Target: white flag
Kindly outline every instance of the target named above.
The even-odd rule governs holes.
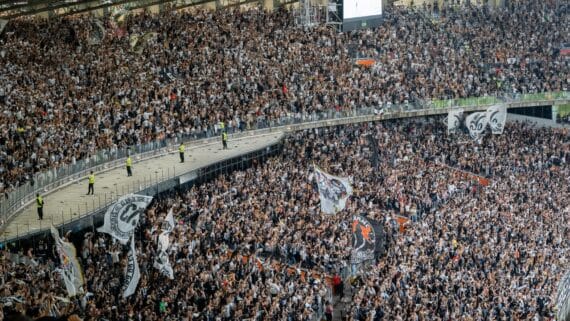
[[[556,302],[557,316],[556,320],[570,320],[570,270],[559,280]]]
[[[173,269],[169,261],[168,251],[169,245],[169,232],[165,231],[159,235],[158,242],[158,248],[157,252],[158,254],[153,265],[157,269],[164,275],[170,279],[174,279],[174,274]]]
[[[61,268],[57,269],[60,273],[69,296],[71,297],[77,294],[83,293],[84,280],[83,276],[82,269],[77,259],[75,246],[71,243],[63,241],[60,237],[58,231],[51,225],[51,234],[55,241],[57,252],[61,262]]]
[[[170,279],[174,279],[174,274],[173,269],[169,261],[168,250],[170,245],[169,240],[169,234],[173,231],[175,224],[172,208],[165,219],[166,229],[159,235],[158,240],[157,256],[155,259],[153,266],[160,271],[160,273],[164,275]]]
[[[174,279],[174,274],[173,269],[169,261],[169,259],[168,255],[166,251],[160,251],[155,259],[155,261],[153,265],[160,273],[172,280]]]
[[[495,105],[488,108],[486,114],[487,112],[487,116],[489,123],[489,125],[493,134],[502,134],[505,126],[507,115],[506,105]]]
[[[99,232],[106,233],[112,236],[122,244],[126,244],[129,240],[135,229],[138,224],[140,216],[152,200],[152,197],[142,195],[130,194],[122,197],[114,204],[110,206],[105,215],[104,220],[104,225],[96,230]]]
[[[126,268],[125,273],[125,283],[123,286],[123,297],[126,298],[133,294],[136,290],[140,277],[140,272],[136,256],[136,253],[134,236],[132,236],[130,244],[130,249],[128,253],[128,259]]]
[[[466,119],[465,124],[469,131],[471,137],[475,140],[479,140],[484,132],[486,128],[489,121],[488,117],[486,112],[476,112],[467,116]]]
[[[165,219],[165,221],[167,225],[166,231],[170,233],[174,228],[176,224],[174,219],[173,214],[172,208],[171,208],[168,213]]]
[[[168,250],[169,246],[169,233],[165,232],[164,232],[160,234],[158,238],[158,250],[159,252],[162,251],[166,252]]]
[[[72,275],[67,271],[60,268],[56,268],[55,271],[59,273],[64,283],[67,292],[69,297],[72,297],[78,294],[78,293],[74,284]]]
[[[460,128],[462,117],[463,119],[463,110],[459,109],[461,110],[450,110],[447,117],[447,130],[448,134],[453,134]]]
[[[346,200],[351,196],[353,190],[349,182],[348,178],[343,178],[330,175],[323,171],[319,167],[315,166],[315,176],[319,190],[321,205],[321,211],[328,214],[334,214],[344,209],[346,204]]]

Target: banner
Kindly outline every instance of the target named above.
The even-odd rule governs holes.
[[[140,272],[136,256],[135,241],[133,236],[130,243],[130,249],[128,253],[128,257],[127,264],[125,271],[125,282],[123,286],[123,297],[126,298],[133,294],[136,290],[140,277]]]
[[[323,171],[318,166],[314,166],[315,170],[316,179],[319,191],[321,204],[321,211],[327,214],[334,214],[344,209],[346,205],[346,201],[350,196],[352,194],[353,190],[347,178],[342,178],[330,175]]]
[[[450,110],[447,117],[447,133],[450,134],[454,134],[460,127],[463,116],[463,110]]]
[[[359,264],[365,261],[372,260],[378,257],[379,253],[382,249],[383,237],[382,229],[379,223],[373,220],[354,215],[352,222],[352,241],[351,264]]]
[[[84,280],[82,270],[76,255],[76,249],[72,243],[66,242],[61,239],[57,230],[51,225],[51,234],[55,241],[57,252],[61,262],[61,268],[57,270],[59,271],[69,296],[71,297],[81,293],[83,293]]]
[[[556,305],[557,315],[556,320],[566,321],[570,319],[570,270],[559,280],[557,295],[556,300]]]
[[[507,115],[506,105],[495,105],[488,108],[486,112],[489,125],[493,134],[502,134],[505,126]]]
[[[466,117],[465,125],[469,131],[471,138],[475,140],[479,140],[484,132],[489,121],[488,117],[486,112],[476,112],[471,114]]]
[[[112,236],[122,244],[126,244],[129,240],[135,229],[138,224],[140,216],[152,200],[152,197],[142,195],[130,194],[122,197],[107,210],[104,219],[104,225],[96,230],[99,232],[106,233]]]

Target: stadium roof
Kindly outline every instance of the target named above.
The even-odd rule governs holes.
[[[23,0],[19,1],[7,0],[0,0],[0,19],[10,19],[22,16],[39,14],[43,12],[52,12],[58,15],[69,15],[114,6],[123,5],[130,10],[166,3],[171,3],[174,7],[179,8],[202,4],[215,1],[216,0],[102,0]],[[228,5],[238,5],[256,1],[254,0],[236,0],[234,1],[226,1],[232,3]]]

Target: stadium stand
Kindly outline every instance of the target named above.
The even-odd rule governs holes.
[[[0,40],[4,53],[1,57],[2,147],[1,167],[2,189],[9,190],[31,179],[36,172],[86,158],[103,148],[120,148],[184,134],[197,136],[216,135],[219,121],[225,121],[230,131],[252,128],[263,122],[283,116],[334,109],[341,110],[405,103],[426,104],[426,100],[491,95],[510,95],[568,90],[568,62],[555,46],[568,42],[567,12],[547,2],[520,1],[507,8],[495,10],[469,6],[460,11],[442,10],[436,22],[410,9],[397,9],[386,17],[386,24],[374,32],[366,31],[344,34],[322,27],[307,32],[294,25],[292,15],[282,10],[269,13],[257,10],[242,12],[231,10],[192,13],[180,12],[164,12],[159,15],[142,14],[128,17],[121,27],[110,18],[103,23],[107,32],[100,45],[88,44],[98,29],[92,17],[82,16],[49,20],[23,19],[10,21]],[[356,68],[348,49],[356,47],[357,55],[376,58],[378,62],[374,68]],[[141,49],[131,50],[129,36],[156,33]]]
[[[68,298],[58,268],[70,262],[56,258],[51,247],[33,247],[18,255],[0,251],[0,303],[6,316],[17,311],[33,318],[48,317],[77,320],[142,321],[202,320],[206,321],[259,320],[553,320],[556,284],[567,265],[569,200],[568,196],[569,128],[537,128],[525,123],[508,123],[504,135],[489,135],[481,142],[472,141],[463,134],[448,135],[440,117],[330,127],[289,134],[279,156],[185,190],[173,191],[155,198],[142,215],[131,245],[136,246],[141,278],[134,293],[124,299],[125,270],[130,270],[129,249],[102,232],[72,231],[62,237],[76,245],[85,280],[85,294]],[[320,26],[309,32],[294,26],[290,13],[280,10],[269,13],[261,11],[172,12],[128,16],[121,27],[105,19],[107,34],[99,45],[90,44],[93,21],[87,16],[53,20],[12,20],[1,37],[0,74],[2,188],[7,191],[30,179],[34,173],[83,159],[103,148],[121,148],[173,137],[211,137],[219,134],[222,120],[230,132],[246,130],[282,116],[403,104],[427,104],[433,99],[497,96],[508,98],[519,94],[568,91],[569,64],[555,45],[569,42],[568,10],[550,2],[523,0],[495,10],[468,6],[460,9],[442,9],[437,19],[415,10],[400,8],[387,15],[385,24],[377,30],[340,34]],[[362,273],[349,264],[352,247],[350,218],[358,214],[381,224],[383,254]],[[313,163],[334,175],[351,178],[355,191],[342,212],[329,216],[322,212]],[[169,211],[177,224],[167,237],[174,278],[167,278],[154,265],[161,251],[157,248]],[[356,56],[376,60],[372,67],[355,66]],[[139,48],[128,41],[133,33],[147,40]]]

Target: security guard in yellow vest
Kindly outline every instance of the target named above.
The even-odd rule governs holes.
[[[226,149],[228,149],[227,144],[228,136],[226,132],[224,131],[222,134],[222,139],[223,147],[224,151]]]
[[[94,171],[91,171],[89,176],[88,177],[89,184],[88,188],[88,192],[87,195],[94,195],[94,190],[95,176],[93,172]]]
[[[220,121],[219,124],[220,129],[223,133],[225,130],[225,125],[224,121]]]
[[[127,173],[128,177],[132,176],[132,170],[131,168],[132,164],[132,160],[130,156],[128,156],[126,162]]]
[[[37,196],[36,197],[37,209],[39,220],[43,220],[43,210],[44,202],[42,196],[41,197],[39,193],[35,195]]]
[[[179,147],[180,163],[184,163],[184,157],[185,147],[183,143],[181,142]]]

